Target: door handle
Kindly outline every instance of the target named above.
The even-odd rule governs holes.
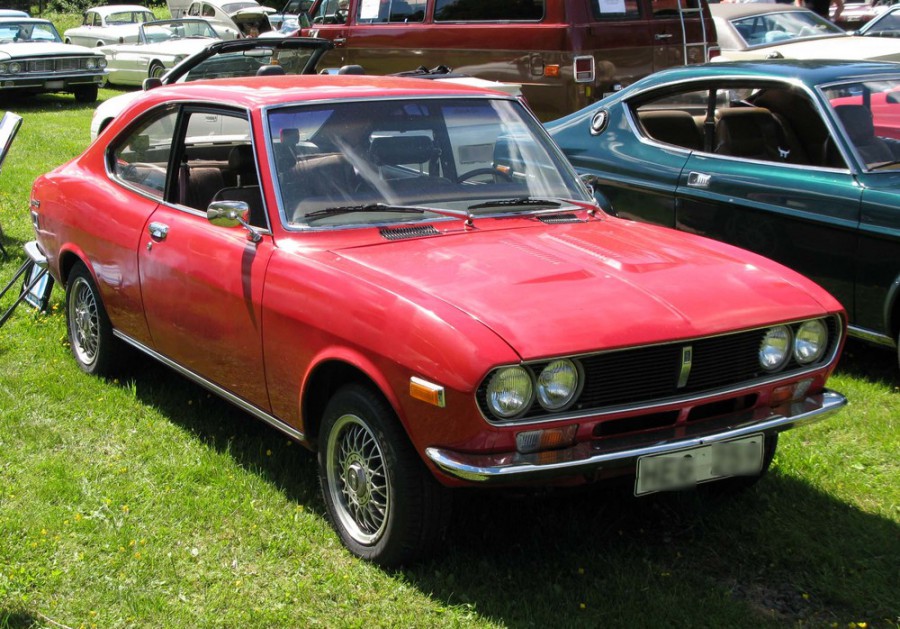
[[[691,172],[688,176],[687,184],[689,187],[704,188],[708,188],[711,182],[712,177],[708,174],[696,172]]]
[[[148,227],[148,231],[151,237],[156,240],[164,240],[166,237],[170,226],[160,222],[151,222]]]
[[[658,33],[653,36],[657,40],[663,40],[672,38],[674,36],[670,33]]]
[[[346,42],[346,38],[340,37],[334,39],[333,42],[336,47],[340,47],[344,45]]]

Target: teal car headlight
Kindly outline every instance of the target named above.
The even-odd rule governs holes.
[[[548,411],[560,411],[567,407],[575,397],[581,380],[577,366],[573,361],[566,359],[559,359],[551,362],[541,371],[537,378],[536,389],[537,398],[541,406]]]
[[[97,67],[97,59],[95,58],[88,58],[86,61],[86,69],[91,70],[96,69]]]
[[[782,325],[771,328],[767,331],[760,345],[758,356],[760,367],[767,372],[775,372],[782,368],[786,363],[791,354],[792,344],[791,346],[792,336],[790,328]]]
[[[11,62],[8,66],[8,72],[11,74],[19,74],[22,70],[22,64],[19,62]]]
[[[5,74],[9,72],[8,63],[0,63],[0,74]]]
[[[508,419],[514,417],[526,411],[531,405],[533,398],[533,385],[530,373],[522,367],[515,366],[498,369],[491,377],[486,390],[486,399],[487,405],[491,412],[501,419]]]
[[[810,320],[800,325],[796,332],[793,347],[793,354],[796,361],[802,365],[807,365],[818,361],[825,353],[828,342],[828,333],[825,324],[820,320]]]

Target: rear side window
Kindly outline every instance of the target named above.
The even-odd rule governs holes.
[[[539,21],[544,18],[545,5],[543,0],[496,0],[488,2],[481,0],[437,0],[435,4],[434,17],[435,22],[478,22],[507,21]]]
[[[357,23],[414,23],[423,22],[426,8],[426,0],[362,0],[358,6]]]
[[[598,20],[607,19],[636,18],[640,17],[640,5],[638,0],[590,0],[590,5],[593,13],[593,17]]]
[[[657,18],[670,18],[679,16],[680,10],[691,10],[700,8],[700,0],[652,0],[653,16]]]

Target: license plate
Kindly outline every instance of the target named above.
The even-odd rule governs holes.
[[[57,81],[47,81],[45,84],[45,88],[51,90],[59,89],[63,89],[65,85],[64,81],[59,80]]]
[[[638,459],[634,494],[638,496],[656,492],[685,489],[707,481],[735,476],[759,474],[762,470],[764,446],[764,436],[760,434],[735,440],[696,447],[669,453],[643,456]]]

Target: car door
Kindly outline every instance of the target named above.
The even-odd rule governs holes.
[[[349,11],[355,10],[357,0],[351,0],[349,6],[342,0],[320,0],[311,17],[312,25],[308,36],[322,38],[331,40],[334,44],[335,48],[326,54],[325,61],[328,66],[340,67],[348,63],[347,58],[348,53],[347,42],[349,31]]]
[[[768,99],[760,98],[759,103],[768,107],[748,107],[749,103],[733,96],[725,101],[738,104],[737,111],[717,109],[716,144],[713,152],[696,152],[691,155],[679,179],[676,206],[677,228],[728,242],[774,259],[815,280],[841,301],[852,317],[855,303],[854,284],[859,246],[858,235],[862,188],[841,155],[820,148],[823,142],[802,139],[815,127],[820,129],[815,137],[833,132],[811,100],[795,101],[790,109],[779,111],[776,89],[769,89]],[[738,117],[740,126],[730,136],[724,121]]]
[[[160,204],[149,220],[139,246],[140,279],[147,321],[156,351],[169,360],[263,409],[269,408],[265,384],[261,340],[261,303],[266,267],[272,252],[271,236],[266,233],[258,243],[251,242],[244,227],[225,228],[212,225],[206,217],[206,209],[218,187],[227,188],[239,179],[238,173],[228,173],[229,152],[221,151],[224,146],[237,151],[237,143],[250,144],[250,123],[242,113],[216,108],[185,107],[180,115],[173,145],[173,162],[179,173],[171,178],[166,202]],[[214,115],[223,120],[219,137],[209,137],[205,117]]]

